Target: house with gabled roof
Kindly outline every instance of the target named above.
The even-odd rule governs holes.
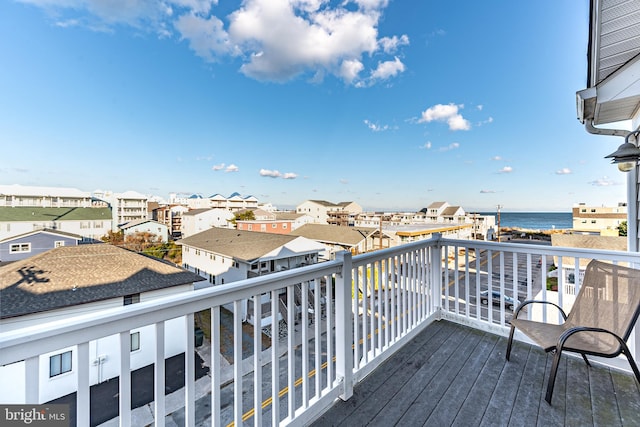
[[[49,323],[106,310],[123,311],[131,309],[131,305],[183,292],[192,292],[200,277],[169,263],[107,244],[92,244],[59,247],[26,259],[0,266],[0,332],[4,333],[23,328],[39,328]],[[39,356],[39,402],[46,402],[76,391],[77,379],[77,346],[72,346]],[[92,358],[89,374],[90,384],[97,384],[119,375],[119,334],[89,342],[89,352]],[[151,325],[130,331],[131,370],[153,364],[155,355],[155,327]],[[0,375],[7,384],[16,384],[16,389],[0,389],[0,403],[25,403],[15,400],[24,397],[24,382],[16,380],[24,376],[25,362],[0,367]],[[186,351],[186,338],[166,340],[165,357],[171,357]],[[176,337],[184,337],[184,317],[165,321],[166,334]]]
[[[378,229],[369,227],[346,227],[324,224],[317,224],[306,224],[291,232],[290,235],[304,237],[308,239],[314,240],[326,246],[326,250],[321,254],[322,260],[330,260],[335,259],[335,253],[347,250],[355,254],[368,252],[372,250],[377,249],[375,241]]]
[[[0,206],[0,240],[30,232],[34,230],[45,229],[57,230],[82,236],[85,242],[95,242],[112,230],[112,213],[110,208],[104,207],[36,207],[27,206],[15,207]]]
[[[220,285],[317,263],[319,259],[319,253],[325,249],[324,245],[303,237],[219,228],[213,228],[180,240],[176,243],[182,246],[182,255],[183,267],[208,280],[208,286]],[[254,299],[250,298],[242,301],[242,320],[255,324],[259,321],[253,317]],[[259,324],[264,327],[271,324],[271,313],[268,309],[263,312]],[[269,299],[265,295],[263,303]],[[232,312],[234,307],[228,307]]]
[[[0,240],[0,262],[16,261],[40,254],[51,249],[64,246],[75,246],[84,239],[82,236],[57,230],[41,229]]]

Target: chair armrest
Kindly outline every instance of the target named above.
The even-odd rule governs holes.
[[[535,303],[544,304],[549,304],[554,306],[559,310],[562,315],[564,320],[566,320],[567,316],[563,309],[558,305],[554,303],[549,301],[537,300],[526,300],[518,306],[514,313],[513,317],[516,319],[521,309],[527,305]]]
[[[556,351],[561,350],[568,338],[577,333],[584,332],[592,332],[603,333],[608,334],[616,338],[617,341],[621,344],[622,348],[626,348],[626,345],[623,339],[616,334],[608,330],[602,328],[582,326],[575,326],[577,327],[570,328],[563,332],[558,339],[558,342],[556,347]]]

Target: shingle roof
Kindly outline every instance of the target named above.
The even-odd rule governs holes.
[[[156,224],[163,225],[165,225],[157,221],[150,219],[137,219],[139,220],[130,221],[120,226],[121,229],[126,229],[150,222]]]
[[[322,242],[342,244],[352,246],[356,245],[369,236],[376,232],[377,228],[365,227],[345,227],[332,225],[318,224],[306,224],[289,233],[290,236],[299,236]]]
[[[12,317],[114,298],[127,295],[192,283],[203,280],[200,276],[176,267],[168,263],[107,244],[93,244],[76,246],[60,247],[29,258],[11,263],[0,267],[0,318]]]
[[[50,208],[28,207],[0,207],[0,222],[19,221],[44,221],[49,222],[71,220],[77,221],[82,220],[112,220],[111,208],[83,208],[79,207],[71,208]]]
[[[176,243],[228,256],[241,260],[249,261],[257,259],[274,250],[296,239],[297,236],[228,229],[214,227],[210,229],[186,238],[180,240]]]
[[[274,212],[276,220],[294,220],[299,218],[303,216],[304,214],[297,213],[293,212]]]

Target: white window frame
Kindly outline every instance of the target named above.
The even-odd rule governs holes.
[[[10,253],[14,254],[15,253],[27,253],[31,252],[31,243],[16,243],[10,245]]]
[[[63,374],[72,371],[72,351],[70,350],[65,352],[54,355],[50,357],[49,368],[49,377],[52,378]]]
[[[130,352],[139,351],[141,347],[140,338],[140,332],[134,332],[130,334]]]
[[[61,241],[55,241],[54,244],[54,248],[62,247],[65,246],[65,241],[63,240]]]

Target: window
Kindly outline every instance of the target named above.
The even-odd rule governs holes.
[[[261,224],[261,228],[260,226],[261,231],[266,231],[266,224]]]
[[[50,357],[50,377],[53,377],[71,371],[72,367],[72,351],[68,351],[63,353],[55,355]]]
[[[127,295],[124,296],[124,304],[122,305],[128,305],[135,304],[140,302],[140,294],[138,293],[135,294]]]
[[[252,231],[252,224],[249,224],[248,227],[248,231]]]
[[[210,283],[215,285],[215,275],[211,274],[209,276],[209,281]]]
[[[60,247],[65,246],[65,241],[55,241],[54,244],[54,248],[56,248]]]
[[[140,332],[135,332],[130,334],[130,350],[131,352],[136,351],[140,349]]]
[[[277,224],[275,223],[273,223],[272,226],[273,229],[277,228]]]
[[[287,226],[289,226],[285,223],[283,223],[282,226],[283,229],[287,229]]]
[[[31,252],[31,244],[29,243],[20,243],[16,244],[11,244],[10,247],[10,253],[20,253]]]
[[[200,256],[200,250],[198,249],[196,249],[195,254],[196,256]]]

